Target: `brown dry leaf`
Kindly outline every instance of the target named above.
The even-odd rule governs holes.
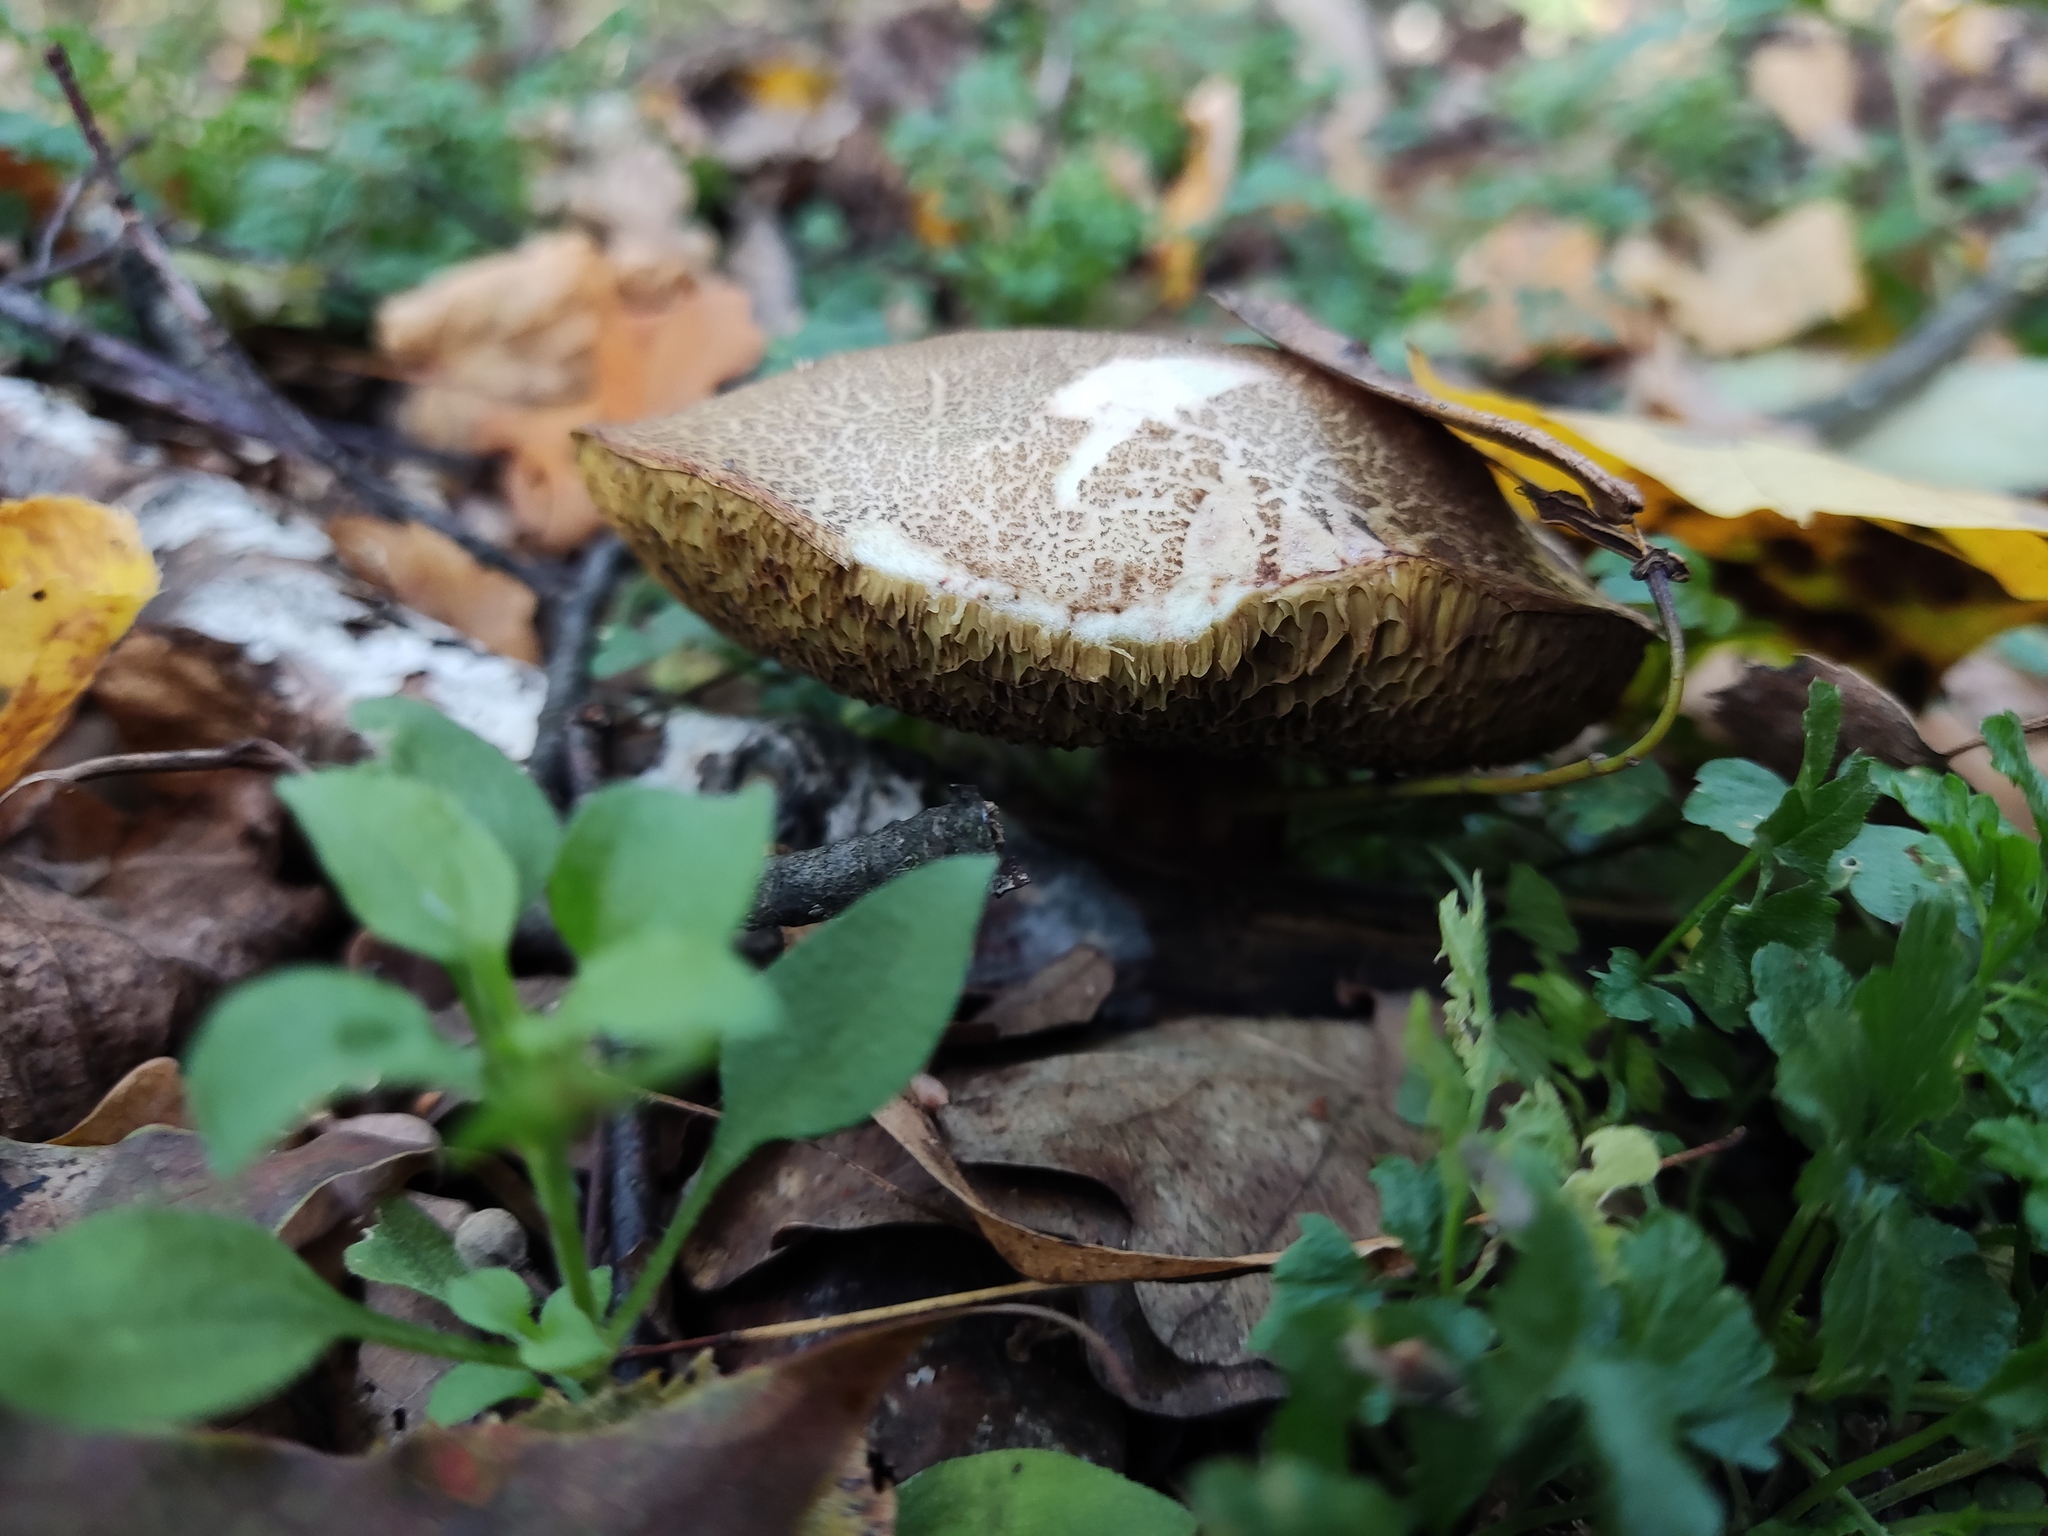
[[[1850,161],[1861,157],[1865,144],[1855,122],[1857,68],[1854,53],[1841,30],[1822,17],[1808,14],[1790,17],[1776,35],[1755,48],[1746,65],[1748,88],[1802,145],[1828,161]]]
[[[74,497],[42,496],[0,503],[0,789],[18,779],[62,727],[102,661],[158,587],[158,573],[131,517],[121,510]]]
[[[1107,1247],[1043,1234],[996,1212],[972,1189],[923,1109],[901,1097],[875,1111],[874,1120],[942,1187],[966,1208],[983,1235],[1011,1267],[1026,1278],[1062,1284],[1125,1281],[1180,1281],[1269,1268],[1280,1257],[1277,1251],[1213,1257],[1194,1257]],[[1355,1245],[1361,1256],[1398,1247],[1396,1239],[1380,1236],[1361,1239]]]
[[[273,1153],[231,1178],[219,1179],[209,1171],[202,1138],[189,1131],[149,1126],[107,1147],[65,1147],[0,1140],[0,1248],[40,1238],[98,1211],[139,1203],[169,1205],[241,1217],[267,1228],[293,1247],[304,1247],[363,1213],[432,1163],[439,1151],[439,1137],[426,1122],[404,1115],[369,1115],[349,1120],[297,1147]]]
[[[152,1125],[174,1128],[187,1128],[185,1089],[176,1058],[156,1057],[141,1063],[120,1080],[83,1120],[62,1135],[52,1138],[48,1145],[64,1147],[101,1147],[116,1144],[134,1131]]]
[[[1744,756],[1754,759],[1789,779],[1797,774],[1804,750],[1803,714],[1813,680],[1826,680],[1840,691],[1843,712],[1835,762],[1856,750],[1895,767],[1944,767],[1946,760],[1926,742],[1903,703],[1855,670],[1809,655],[1800,655],[1782,669],[1753,661],[1704,701],[1712,726]]]
[[[1091,945],[1077,945],[1030,976],[1003,989],[967,1021],[955,1026],[951,1036],[960,1042],[1015,1038],[1092,1020],[1117,983],[1115,967],[1107,954]]]
[[[514,576],[484,567],[474,556],[443,534],[418,523],[397,523],[366,515],[341,515],[330,519],[326,528],[342,561],[357,575],[379,587],[405,605],[449,625],[497,653],[528,663],[538,663],[542,654],[534,627],[536,594]]]
[[[1923,699],[1939,674],[2002,629],[2048,616],[2048,510],[2023,498],[1904,481],[1788,438],[1714,433],[1636,417],[1551,408],[1499,393],[1449,384],[1419,355],[1410,356],[1416,378],[1433,396],[1529,424],[1638,487],[1645,504],[1641,526],[1673,534],[1697,551],[1751,570],[1757,582],[1738,594],[1751,609],[1788,626],[1803,642],[1863,669],[1907,695]],[[1504,492],[1515,477],[1549,489],[1578,489],[1575,478],[1505,442],[1460,432],[1500,467]],[[1931,546],[1955,559],[1931,558],[1915,546]]]
[[[1823,199],[1803,204],[1754,229],[1745,228],[1723,207],[1703,200],[1689,210],[1700,259],[1695,265],[1646,235],[1624,240],[1614,253],[1611,270],[1622,289],[1638,298],[1665,303],[1675,327],[1705,353],[1720,356],[1755,351],[1789,341],[1818,325],[1850,315],[1863,306],[1866,295],[1852,212],[1841,201]]]
[[[1457,287],[1477,300],[1463,311],[1458,324],[1460,343],[1467,352],[1506,370],[1524,367],[1548,355],[1577,355],[1636,346],[1648,337],[1647,317],[1609,288],[1603,268],[1603,242],[1597,230],[1586,222],[1531,212],[1519,214],[1494,228],[1459,257],[1454,273]]]
[[[2028,35],[2025,13],[2018,6],[1969,3],[1926,3],[1901,6],[1898,26],[1908,51],[1927,56],[1950,71],[1969,78],[1990,75],[1998,66],[2008,46]]]
[[[445,1536],[484,1531],[531,1536],[647,1536],[651,1531],[686,1528],[695,1536],[796,1536],[818,1495],[833,1483],[885,1384],[926,1330],[917,1325],[861,1333],[704,1386],[674,1404],[589,1434],[549,1433],[507,1423],[424,1430],[365,1457],[332,1456],[286,1442],[232,1434],[153,1436],[84,1435],[32,1421],[14,1421],[0,1440],[0,1500],[13,1531],[48,1536],[61,1532],[120,1531],[125,1536],[213,1536],[225,1530],[290,1530],[296,1536]]]
[[[1153,250],[1161,282],[1162,302],[1173,309],[1183,307],[1196,296],[1201,278],[1198,232],[1219,215],[1237,174],[1243,131],[1242,90],[1233,78],[1218,75],[1205,78],[1188,94],[1181,113],[1189,131],[1188,153],[1179,173],[1160,197],[1158,213],[1159,235]]]
[[[1418,1150],[1417,1134],[1393,1111],[1402,1066],[1379,1032],[1361,1023],[1209,1018],[1178,1021],[1080,1053],[1014,1066],[945,1074],[952,1101],[934,1116],[958,1162],[1056,1170],[1106,1186],[1131,1214],[1131,1247],[1156,1253],[1249,1254],[1285,1247],[1301,1214],[1322,1213],[1355,1238],[1377,1236],[1380,1203],[1367,1175],[1380,1156]],[[1234,1280],[1139,1285],[1140,1304],[1153,1334],[1182,1360],[1217,1365],[1244,1360],[1244,1340],[1270,1299],[1270,1280],[1255,1274]]]
[[[186,776],[176,790],[131,818],[82,787],[58,790],[42,814],[0,860],[0,1134],[36,1138],[58,1134],[78,1121],[131,1067],[175,1050],[196,1014],[221,988],[299,953],[326,920],[332,907],[323,886],[285,884],[276,874],[284,855],[283,814],[264,774],[231,772]]]

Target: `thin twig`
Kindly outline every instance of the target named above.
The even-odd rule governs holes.
[[[1858,438],[1885,414],[1926,385],[1933,376],[1958,357],[1982,334],[1999,326],[2029,297],[2048,290],[2048,198],[2042,199],[2025,222],[1997,240],[1985,273],[1947,298],[1888,351],[1836,393],[1788,413],[1787,419],[1809,426],[1830,442]]]
[[[959,1312],[977,1306],[1075,1288],[1070,1284],[1021,1280],[1004,1285],[827,1316],[756,1326],[652,1345],[628,1347],[620,1352],[619,1359],[642,1358],[728,1344],[762,1342],[804,1337],[876,1323]]]
[[[109,755],[25,776],[0,793],[0,804],[20,791],[39,784],[75,784],[100,778],[139,773],[167,773],[247,768],[299,774],[309,771],[307,763],[283,746],[266,738],[248,738],[223,747]]]
[[[321,432],[303,412],[269,383],[210,310],[195,286],[176,266],[159,234],[143,215],[120,173],[118,160],[99,125],[62,44],[52,44],[43,57],[64,94],[123,221],[124,239],[144,264],[193,350],[205,360],[214,384],[246,398],[266,425],[252,434],[330,471],[375,514],[392,521],[421,523],[457,543],[481,563],[513,575],[544,594],[552,589],[552,578],[469,531],[448,514],[412,499]]]
[[[1746,1127],[1737,1126],[1734,1130],[1717,1140],[1684,1150],[1661,1159],[1659,1166],[1661,1170],[1668,1170],[1733,1148],[1741,1143],[1747,1136]]]
[[[1938,750],[1942,758],[1952,761],[1955,757],[1988,745],[1987,739],[1981,733],[1951,747]],[[2036,734],[2048,730],[2048,716],[2036,716],[2021,722],[2020,731],[2026,735]]]
[[[551,640],[546,667],[547,693],[538,721],[536,743],[528,759],[528,772],[558,806],[567,807],[573,799],[571,734],[577,729],[575,717],[588,689],[589,660],[594,645],[598,618],[611,593],[630,564],[630,552],[617,537],[607,532],[585,549],[572,585],[554,606]]]
[[[75,272],[97,265],[115,254],[122,247],[118,239],[105,242],[91,249],[56,262],[41,262],[34,266],[17,269],[0,282],[0,286],[11,285],[26,288],[40,287]]]
[[[96,161],[91,168],[70,180],[63,190],[56,206],[38,234],[34,252],[33,269],[46,270],[51,266],[56,244],[60,238],[83,194],[101,172]]]

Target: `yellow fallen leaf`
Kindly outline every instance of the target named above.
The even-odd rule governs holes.
[[[0,787],[16,780],[63,725],[75,701],[90,683],[103,657],[158,588],[158,573],[133,520],[125,512],[77,497],[47,496],[0,503]]]
[[[1643,527],[1672,534],[1705,555],[1754,569],[1758,588],[1744,597],[1836,658],[1898,676],[1907,656],[1930,678],[2005,628],[2048,617],[2048,508],[2023,498],[1927,485],[1890,476],[1794,440],[1712,434],[1644,418],[1544,407],[1507,395],[1449,384],[1418,354],[1410,354],[1416,380],[1436,396],[1534,425],[1639,487],[1644,497]],[[1519,478],[1546,489],[1577,489],[1562,471],[1491,443],[1467,437],[1494,464],[1505,491]],[[1975,571],[1915,556],[1914,543],[1944,551]],[[1527,516],[1527,502],[1512,493],[1509,501]]]

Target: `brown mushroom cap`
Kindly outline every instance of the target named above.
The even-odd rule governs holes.
[[[1395,771],[1511,761],[1561,744],[1612,706],[1639,663],[1649,626],[1600,596],[1507,507],[1479,456],[1440,426],[1278,352],[1109,333],[965,333],[837,357],[715,398],[668,419],[586,433],[580,461],[596,502],[640,557],[695,611],[738,641],[850,694],[973,731],[1064,746],[1114,741],[1235,751],[1291,749]]]

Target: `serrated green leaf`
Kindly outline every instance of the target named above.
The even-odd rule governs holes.
[[[1688,1029],[1696,1023],[1691,1009],[1683,999],[1650,981],[1645,975],[1643,958],[1630,949],[1612,949],[1607,970],[1590,972],[1595,982],[1594,998],[1603,1010],[1613,1018],[1651,1023],[1660,1033]]]
[[[1511,870],[1506,889],[1504,919],[1507,925],[1542,952],[1552,955],[1570,955],[1578,949],[1579,937],[1556,886],[1527,864],[1516,864]]]
[[[1869,760],[1858,756],[1847,762],[1841,775],[1804,793],[1797,821],[1789,814],[1789,802],[1758,833],[1771,838],[1774,861],[1820,882],[1829,878],[1834,857],[1856,837],[1880,792],[1871,780]]]
[[[517,873],[521,910],[537,898],[545,885],[561,834],[553,809],[539,787],[499,751],[425,702],[401,696],[359,701],[350,712],[351,722],[378,750],[383,763],[394,773],[432,785],[451,795],[501,846]]]
[[[214,1167],[229,1172],[245,1166],[309,1113],[337,1095],[388,1085],[446,1088],[472,1098],[480,1091],[481,1067],[476,1051],[441,1038],[421,1004],[408,992],[363,974],[331,967],[302,967],[274,972],[231,990],[207,1015],[186,1054],[185,1071],[189,1107]]]
[[[1768,943],[1781,943],[1797,949],[1819,949],[1832,939],[1840,905],[1816,882],[1773,891],[1761,899],[1728,907],[1707,921],[1680,977],[1688,992],[1718,1028],[1732,1032],[1742,1027],[1752,995],[1754,953]]]
[[[298,1375],[334,1341],[354,1332],[363,1310],[339,1295],[279,1240],[247,1222],[192,1211],[130,1207],[95,1215],[0,1258],[0,1400],[15,1408],[95,1429],[141,1428],[216,1415],[260,1400]]]
[[[538,1327],[532,1319],[533,1295],[526,1282],[510,1268],[494,1267],[468,1271],[445,1286],[441,1299],[460,1320],[479,1330],[522,1342],[535,1336]]]
[[[1666,1375],[1643,1362],[1625,1357],[1588,1359],[1573,1372],[1574,1394],[1584,1406],[1591,1437],[1605,1465],[1615,1530],[1633,1533],[1655,1532],[1662,1536],[1721,1536],[1724,1511],[1679,1445],[1672,1407],[1664,1391]]]
[[[1444,1195],[1441,1180],[1434,1163],[1419,1165],[1404,1156],[1382,1157],[1369,1174],[1380,1199],[1380,1222],[1382,1230],[1396,1238],[1419,1267],[1428,1263],[1436,1253],[1444,1215]],[[1304,1235],[1312,1218],[1303,1217]]]
[[[437,1299],[444,1299],[449,1286],[469,1272],[444,1229],[409,1199],[398,1196],[379,1205],[377,1225],[344,1252],[344,1263],[349,1272],[367,1281],[394,1284]]]
[[[1751,846],[1761,828],[1786,798],[1789,789],[1784,780],[1761,765],[1745,759],[1727,758],[1711,760],[1700,768],[1694,788],[1681,809],[1685,820],[1718,832],[1743,847]]]
[[[450,1426],[468,1421],[505,1400],[539,1397],[543,1385],[533,1372],[522,1367],[489,1365],[477,1362],[461,1362],[437,1382],[426,1406],[427,1418],[437,1425]]]
[[[1757,950],[1751,962],[1754,997],[1748,1008],[1749,1019],[1772,1049],[1781,1054],[1801,1038],[1808,1020],[1826,1010],[1846,1011],[1853,992],[1853,980],[1841,963],[1823,949],[1800,950],[1775,941]]]
[[[593,1321],[577,1305],[565,1286],[549,1296],[542,1307],[537,1330],[519,1343],[520,1361],[533,1370],[548,1374],[575,1376],[607,1361],[613,1351]]]
[[[328,874],[357,918],[381,939],[448,965],[464,964],[481,952],[500,953],[509,939],[520,907],[518,875],[498,841],[446,791],[372,767],[356,767],[285,777],[276,788],[306,833]]]
[[[2048,779],[2034,762],[2027,748],[2027,736],[2019,717],[2010,710],[1983,720],[1981,728],[1995,768],[2021,790],[2041,836],[2048,836]]]
[[[1195,1536],[1195,1517],[1188,1509],[1161,1494],[1079,1458],[1047,1450],[1021,1449],[989,1452],[938,1462],[907,1480],[898,1490],[896,1529],[900,1536]]]
[[[756,784],[733,796],[695,796],[628,783],[600,790],[583,801],[567,829],[548,887],[551,910],[563,937],[579,958],[588,959],[612,944],[649,931],[722,939],[729,938],[749,912],[773,834],[774,799],[766,785]]]
[[[689,1198],[698,1205],[754,1149],[771,1141],[812,1137],[859,1123],[904,1086],[929,1058],[957,1003],[995,860],[977,855],[946,858],[910,871],[869,894],[776,961],[766,973],[783,1002],[784,1022],[774,1030],[730,1041],[721,1059],[722,1117]]]

